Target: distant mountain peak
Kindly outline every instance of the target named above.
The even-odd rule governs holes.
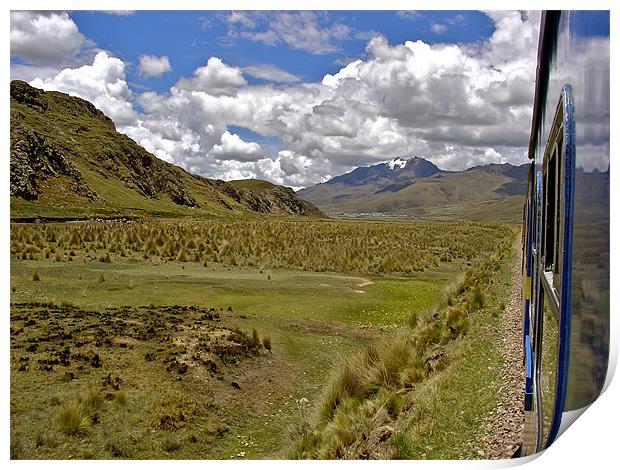
[[[348,173],[337,176],[328,181],[301,190],[297,193],[330,214],[427,217],[436,214],[441,217],[468,218],[479,220],[494,220],[519,221],[523,195],[527,189],[529,165],[489,164],[462,171],[443,170],[423,157],[402,155],[375,165],[356,168]]]

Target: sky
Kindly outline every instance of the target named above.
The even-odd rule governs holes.
[[[132,11],[10,12],[11,79],[22,79],[39,88],[61,91],[89,100],[114,120],[116,128],[160,158],[203,176],[223,179],[260,178],[299,189],[324,181],[358,167],[408,156],[424,157],[445,170],[458,170],[488,163],[525,163],[531,121],[540,12],[532,11],[241,11]]]

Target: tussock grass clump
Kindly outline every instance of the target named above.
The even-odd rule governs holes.
[[[79,405],[75,403],[71,403],[64,407],[58,417],[58,423],[61,430],[64,434],[71,435],[80,435],[84,433],[88,426],[88,420]]]
[[[85,415],[91,415],[97,411],[101,408],[104,402],[104,398],[100,392],[96,390],[90,390],[88,394],[79,401],[80,403],[81,409]]]
[[[339,367],[328,384],[320,400],[320,404],[318,414],[318,423],[327,423],[333,418],[339,407],[345,400],[352,397],[365,398],[368,392],[362,376],[363,374],[362,370],[358,368],[359,362],[357,356],[346,360],[344,364]]]
[[[266,350],[271,351],[272,347],[271,337],[269,336],[263,336],[262,341],[263,346]]]
[[[400,335],[396,339],[378,346],[371,346],[363,353],[351,356],[338,368],[328,384],[320,401],[317,417],[319,423],[325,423],[333,418],[339,406],[348,399],[365,399],[375,394],[384,387],[401,388],[402,384],[401,370],[412,360],[413,352],[412,346],[408,335]]]
[[[167,453],[171,453],[175,452],[181,448],[181,443],[177,437],[170,435],[169,435],[163,440],[162,445],[162,449]]]
[[[85,395],[80,397],[75,401],[68,404],[63,408],[58,417],[58,422],[61,432],[67,435],[82,435],[86,432],[90,422],[98,422],[98,413],[104,405],[105,399],[99,390],[91,389]]]
[[[37,282],[41,281],[41,278],[39,273],[38,270],[35,269],[32,274],[32,281]]]
[[[468,315],[467,309],[465,305],[460,305],[458,306],[448,307],[446,317],[444,334],[449,338],[455,337],[466,332],[468,321],[467,315]]]
[[[485,298],[484,294],[478,285],[472,292],[469,301],[469,305],[472,310],[479,310],[485,306]]]

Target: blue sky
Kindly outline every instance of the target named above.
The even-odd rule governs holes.
[[[11,12],[11,77],[25,80],[39,88],[61,91],[87,99],[113,119],[118,129],[160,158],[205,176],[225,179],[262,178],[297,188],[323,181],[355,168],[405,156],[422,156],[444,169],[455,170],[492,162],[524,163],[531,116],[540,12],[416,11],[308,11],[138,11],[109,13],[88,11]]]
[[[138,89],[145,87],[159,92],[167,90],[182,76],[191,76],[193,70],[202,65],[212,56],[220,57],[228,64],[243,67],[262,64],[273,65],[299,77],[301,81],[320,81],[325,74],[338,72],[344,61],[366,56],[365,47],[370,35],[381,33],[392,44],[402,43],[407,40],[421,40],[429,44],[440,43],[469,43],[484,40],[492,34],[494,27],[489,17],[478,11],[435,11],[413,12],[378,11],[332,11],[321,20],[323,27],[338,22],[353,28],[353,33],[345,39],[333,41],[338,51],[317,54],[303,49],[296,49],[285,43],[271,45],[242,38],[230,38],[225,12],[217,11],[196,12],[190,11],[137,11],[130,15],[113,15],[99,12],[77,11],[70,14],[80,31],[103,48],[111,51],[133,64],[137,64],[140,55],[146,54],[169,57],[172,71],[159,77],[143,78],[135,66],[127,70],[130,87]],[[250,77],[249,83],[262,83],[262,80]]]

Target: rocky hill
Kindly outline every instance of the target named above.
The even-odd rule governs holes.
[[[219,180],[214,180],[191,174],[179,167],[163,161],[148,152],[127,136],[117,132],[113,122],[93,105],[87,101],[58,92],[47,92],[34,88],[22,81],[12,81],[10,88],[11,119],[10,134],[10,171],[11,217],[66,217],[139,215],[144,214],[163,216],[204,216],[233,213],[285,214],[307,216],[325,216],[314,205],[299,198],[291,188],[269,184],[268,188],[260,191]]]
[[[406,158],[398,157],[389,162],[367,167],[361,167],[323,183],[300,190],[297,194],[315,204],[330,215],[358,216],[363,215],[399,216],[458,219],[494,220],[520,222],[523,200],[527,187],[528,164],[517,166],[509,164],[491,164],[454,172],[442,170],[429,161],[418,157]]]

